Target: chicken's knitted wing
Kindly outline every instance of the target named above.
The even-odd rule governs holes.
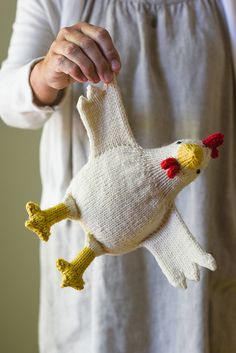
[[[107,150],[120,145],[133,147],[138,146],[129,125],[125,109],[122,100],[118,85],[115,77],[110,84],[104,84],[105,88],[103,89],[89,85],[87,88],[87,98],[80,96],[77,106],[80,115],[88,134],[90,145],[90,157],[95,157]]]
[[[163,225],[157,231],[144,241],[141,245],[148,249],[154,256],[162,270],[171,284],[176,287],[186,288],[186,278],[192,280],[199,280],[200,278],[199,270],[197,264],[212,270],[216,270],[216,264],[214,259],[210,254],[203,250],[199,244],[192,235],[175,207],[173,207],[167,216],[168,216]]]

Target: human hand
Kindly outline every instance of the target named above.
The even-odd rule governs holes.
[[[56,39],[52,44],[45,58],[39,63],[41,76],[49,87],[59,90],[65,88],[70,84],[77,81],[82,82],[90,81],[97,84],[101,79],[104,83],[108,83],[112,81],[114,73],[118,73],[121,67],[120,58],[118,53],[107,30],[84,22],[80,22],[72,26],[63,28],[59,32]],[[112,63],[114,60],[114,67]]]

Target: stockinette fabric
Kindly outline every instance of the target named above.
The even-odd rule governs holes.
[[[27,202],[26,208],[30,218],[26,223],[26,227],[36,233],[41,240],[48,241],[50,234],[50,229],[55,223],[67,218],[79,221],[85,233],[85,245],[73,261],[69,262],[63,259],[58,259],[56,265],[62,276],[63,280],[61,286],[65,287],[69,286],[75,289],[80,290],[84,288],[84,282],[82,276],[85,270],[96,257],[104,254],[111,255],[121,255],[135,250],[140,247],[144,247],[152,253],[170,283],[176,287],[187,288],[186,279],[199,281],[200,277],[198,264],[212,270],[216,270],[216,263],[213,257],[200,246],[188,229],[177,210],[174,204],[175,197],[184,187],[197,178],[201,171],[206,168],[211,158],[218,158],[218,148],[223,142],[223,134],[216,133],[202,140],[183,139],[161,148],[143,149],[136,141],[130,128],[120,92],[116,78],[109,84],[105,84],[102,89],[91,85],[87,87],[87,98],[81,96],[78,101],[77,107],[89,138],[90,146],[90,155],[87,163],[72,180],[61,203],[46,210],[41,210],[37,203]]]

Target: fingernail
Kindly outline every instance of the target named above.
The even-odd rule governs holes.
[[[86,77],[82,76],[82,78],[83,82],[87,82],[88,80]]]
[[[98,79],[95,79],[94,78],[93,83],[97,83],[101,80]]]
[[[109,71],[105,73],[104,77],[106,81],[111,81],[112,80],[114,76],[112,72]]]
[[[118,60],[115,59],[111,61],[111,64],[112,70],[116,70],[120,69],[120,65],[121,66]]]

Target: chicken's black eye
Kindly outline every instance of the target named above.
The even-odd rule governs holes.
[[[200,174],[200,169],[199,169],[195,172],[198,174]]]
[[[177,141],[176,144],[181,144],[182,142],[181,141]]]

